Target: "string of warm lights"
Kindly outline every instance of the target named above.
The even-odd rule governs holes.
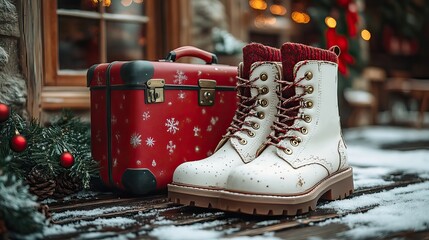
[[[268,9],[271,14],[277,16],[286,16],[287,12],[288,12],[285,6],[284,6],[278,2],[270,4],[265,0],[249,0],[249,6],[256,11],[260,12],[264,12]],[[292,11],[290,15],[291,20],[299,24],[306,24],[311,21],[311,17],[307,13],[299,11]],[[255,17],[255,24],[257,27],[261,27],[265,25],[273,25],[277,22],[275,17],[271,16],[265,16],[261,14]],[[336,19],[331,16],[327,16],[325,19],[325,23],[328,28],[336,28],[337,24]],[[361,29],[361,38],[366,41],[369,41],[371,37],[371,33],[366,29]]]

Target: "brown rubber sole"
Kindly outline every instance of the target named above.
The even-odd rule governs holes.
[[[306,213],[316,209],[317,202],[321,199],[326,200],[333,200],[342,199],[352,194],[354,189],[352,167],[343,171],[331,176],[323,181],[307,193],[299,195],[287,196],[261,195],[241,193],[226,191],[222,191],[218,204],[218,209],[226,211],[237,212],[258,215],[284,215],[293,216]]]
[[[219,198],[222,190],[218,189],[209,189],[201,188],[190,186],[178,185],[173,183],[168,185],[168,197],[169,201],[179,204],[193,206],[208,208],[219,208]]]

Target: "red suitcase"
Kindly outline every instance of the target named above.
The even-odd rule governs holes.
[[[105,185],[137,194],[145,194],[165,187],[172,179],[173,172],[178,165],[187,161],[202,159],[211,154],[232,120],[236,106],[236,95],[235,88],[237,71],[236,67],[215,64],[217,60],[216,55],[188,46],[171,51],[166,59],[158,62],[146,61],[112,62],[92,66],[87,73],[87,84],[91,91],[91,135],[92,157],[100,163],[100,176]],[[187,56],[202,58],[207,64],[192,64],[176,63],[175,60]]]

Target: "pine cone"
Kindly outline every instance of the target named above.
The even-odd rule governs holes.
[[[82,189],[82,185],[81,180],[77,177],[71,177],[68,173],[64,173],[57,178],[57,183],[54,194],[53,195],[54,198],[63,198],[74,193],[79,191]]]
[[[29,174],[26,178],[26,180],[30,187],[29,192],[37,196],[39,201],[45,199],[49,197],[54,193],[56,184],[56,181],[52,179],[48,176],[44,174],[35,167],[29,172]]]

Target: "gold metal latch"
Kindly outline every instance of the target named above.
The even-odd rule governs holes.
[[[198,83],[200,88],[199,91],[199,97],[198,102],[199,100],[199,105],[204,106],[210,106],[214,105],[215,98],[215,94],[216,82],[215,80],[201,79],[200,79]]]
[[[164,79],[149,79],[147,83],[147,87],[148,87],[146,96],[147,102],[148,103],[159,103],[164,102],[164,89],[165,83]]]

